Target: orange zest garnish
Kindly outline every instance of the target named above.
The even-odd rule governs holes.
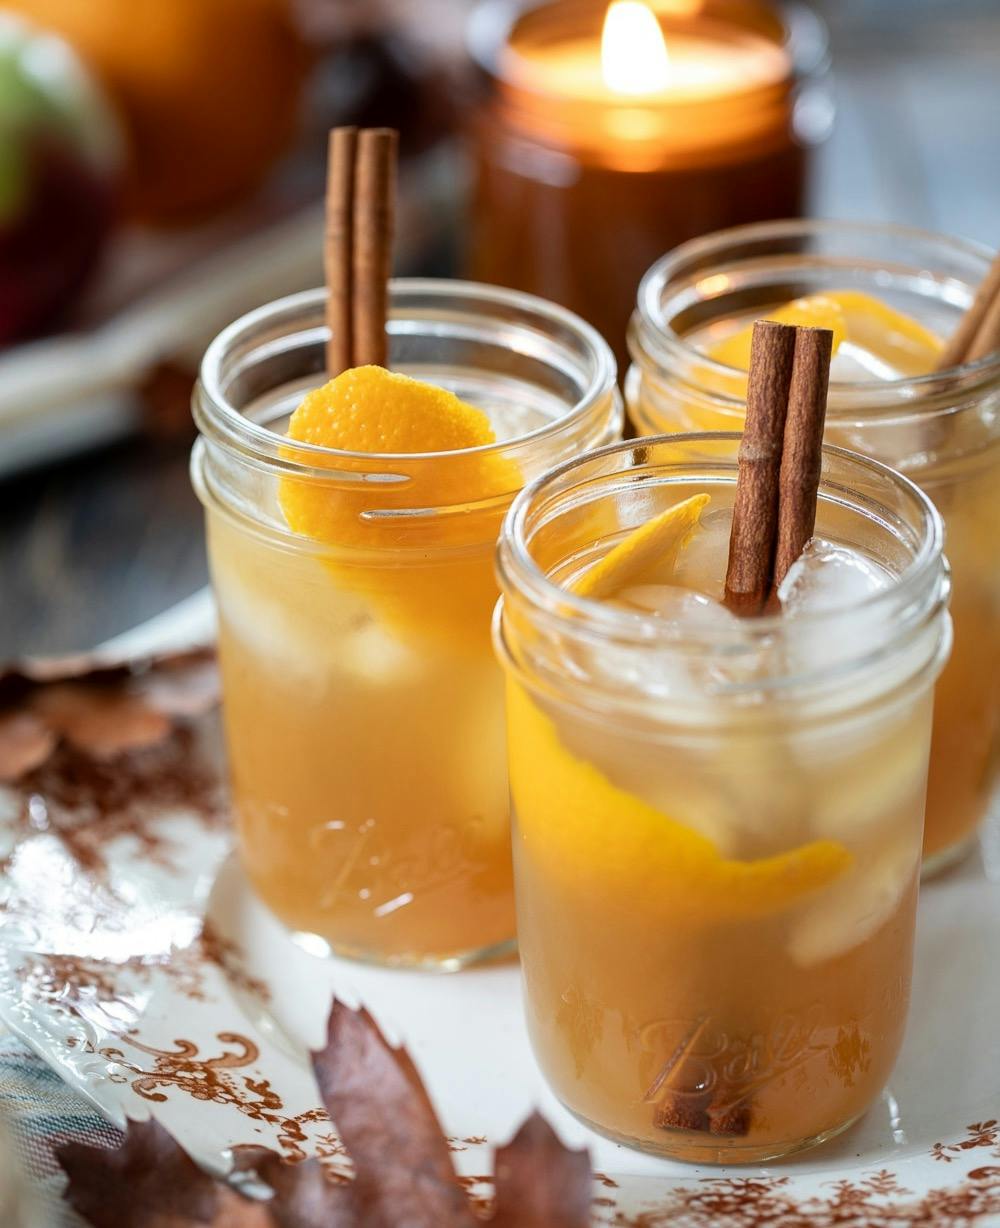
[[[496,597],[488,519],[498,524],[503,506],[488,513],[448,513],[446,509],[513,493],[521,483],[516,466],[494,452],[470,452],[496,440],[487,415],[446,390],[372,365],[348,370],[306,396],[290,418],[288,439],[339,450],[306,458],[311,465],[348,474],[340,484],[287,476],[280,481],[279,503],[291,529],[330,549],[324,559],[340,584],[369,598],[374,612],[394,629],[412,636],[441,632],[469,635],[469,619],[488,623],[489,611]],[[371,474],[372,462],[341,454],[440,454],[397,466],[408,478],[400,483],[350,481],[350,473]],[[465,553],[458,561],[444,557],[450,546]],[[289,446],[284,454],[302,460],[305,454]],[[378,516],[392,511],[417,513],[408,517]],[[394,464],[388,459],[378,470],[392,474]]]

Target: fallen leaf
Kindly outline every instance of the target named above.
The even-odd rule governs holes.
[[[173,724],[167,717],[121,687],[98,686],[81,683],[55,683],[39,689],[32,698],[30,710],[52,730],[77,748],[101,760],[113,759],[126,751],[152,745],[166,737]]]
[[[353,1162],[356,1177],[348,1182],[331,1178],[316,1159],[295,1165],[265,1147],[234,1147],[233,1174],[252,1174],[273,1192],[269,1201],[253,1201],[201,1171],[163,1128],[153,1123],[129,1123],[124,1144],[116,1150],[72,1144],[59,1149],[58,1158],[69,1179],[66,1199],[96,1228],[474,1228],[482,1223],[456,1179],[447,1142],[416,1068],[404,1049],[391,1048],[366,1010],[355,1011],[336,1001],[330,1013],[326,1046],[312,1057],[323,1101]],[[587,1151],[569,1151],[539,1115],[534,1113],[496,1157],[495,1208],[488,1222],[493,1228],[587,1228],[592,1196],[592,1176]]]
[[[318,1160],[312,1159],[293,1165],[277,1153],[267,1148],[250,1146],[237,1148],[235,1171],[253,1171],[261,1181],[273,1190],[274,1196],[268,1206],[275,1228],[355,1228],[365,1221],[358,1219],[353,1184],[331,1180]]]
[[[117,1150],[70,1142],[57,1150],[57,1159],[69,1178],[67,1200],[95,1228],[262,1228],[275,1228],[265,1204],[249,1202],[203,1172],[162,1126],[152,1120],[145,1122],[128,1121],[124,1142]]]
[[[194,649],[160,656],[121,661],[101,654],[18,661],[0,671],[0,781],[12,783],[44,764],[62,742],[100,761],[109,761],[134,750],[155,745],[168,737],[178,721],[190,720],[209,710],[218,701],[219,685],[214,652],[208,649]]]
[[[46,761],[56,744],[56,734],[33,713],[16,711],[0,716],[0,782],[13,782]]]
[[[326,1046],[313,1054],[313,1067],[323,1101],[355,1166],[354,1190],[359,1223],[371,1228],[474,1228],[477,1222],[452,1167],[450,1151],[420,1077],[406,1050],[390,1048],[366,1009],[355,1011],[335,1000],[330,1013]]]
[[[509,1144],[497,1149],[495,1160],[495,1211],[489,1223],[494,1228],[585,1228],[589,1225],[592,1196],[592,1177],[589,1156],[587,1150],[570,1150],[563,1145],[547,1122],[536,1111],[526,1120]]]

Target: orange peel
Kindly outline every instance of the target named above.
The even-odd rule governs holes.
[[[329,481],[287,475],[280,482],[279,502],[290,529],[328,548],[325,562],[340,584],[365,596],[390,628],[410,638],[445,633],[460,640],[488,637],[489,612],[497,596],[492,567],[492,541],[504,510],[502,496],[511,494],[521,485],[517,465],[493,451],[474,451],[496,441],[488,416],[443,388],[374,366],[349,369],[306,396],[289,421],[288,440],[338,450],[307,457],[312,467],[369,476],[375,467],[367,455],[421,456],[418,462],[400,462],[396,468],[409,479],[399,483]],[[493,508],[449,511],[496,498],[500,501]],[[378,512],[407,511],[419,512],[411,518],[379,517]],[[286,457],[303,460],[303,452],[290,446],[282,450]],[[377,465],[378,470],[393,473],[392,460]]]
[[[544,865],[551,876],[599,899],[604,896],[628,901],[628,907],[697,920],[760,917],[780,912],[840,878],[854,864],[854,856],[839,842],[822,838],[770,857],[747,861],[723,858],[711,840],[613,784],[596,766],[575,756],[562,744],[553,721],[538,708],[518,682],[509,679],[507,692],[511,790],[519,835],[532,859]]]

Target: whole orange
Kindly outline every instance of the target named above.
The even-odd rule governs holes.
[[[292,136],[309,57],[293,23],[290,0],[4,0],[5,5],[67,38],[96,72],[119,110],[129,142],[130,158],[125,190],[127,210],[149,220],[166,222],[208,213],[256,187]]]

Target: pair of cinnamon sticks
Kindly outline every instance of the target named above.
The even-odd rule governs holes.
[[[972,304],[961,320],[955,332],[944,349],[937,366],[939,371],[983,358],[1000,349],[1000,254],[994,260],[976,295]]]
[[[787,326],[765,319],[754,324],[748,385],[746,420],[741,448],[725,589],[726,604],[737,614],[752,615],[774,606],[776,590],[814,532],[833,335],[829,330]],[[998,254],[938,363],[939,371],[974,361],[1000,350],[1000,258]]]
[[[831,330],[792,326],[762,319],[754,324],[748,384],[746,420],[739,455],[739,466],[725,586],[725,603],[740,615],[757,615],[774,601],[774,593],[814,532],[833,335]]]
[[[341,127],[330,132],[325,227],[324,263],[327,286],[327,366],[330,379],[350,367],[371,364],[385,366],[387,362],[388,283],[391,273],[399,134],[393,129]]]

